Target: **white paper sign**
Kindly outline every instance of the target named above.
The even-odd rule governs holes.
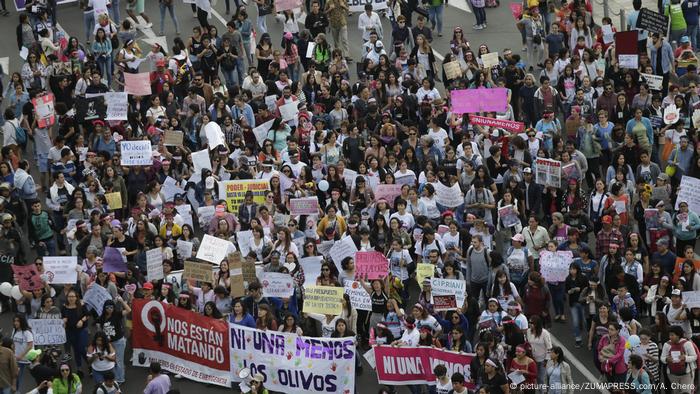
[[[0,68],[2,68],[2,75],[10,75],[8,74],[9,70],[9,57],[0,57]]]
[[[308,43],[306,54],[306,58],[312,58],[316,43],[312,41]]]
[[[355,309],[362,310],[371,311],[372,303],[371,298],[367,292],[363,287],[359,281],[346,280],[344,284],[345,292],[350,298],[351,304]]]
[[[207,169],[212,170],[212,167],[209,155],[209,151],[206,149],[201,150],[191,154],[194,167],[194,172],[199,175],[203,169]]]
[[[127,120],[128,116],[128,94],[125,92],[109,92],[104,94],[104,97],[107,108],[106,116],[105,120]]]
[[[314,256],[310,257],[306,257],[299,260],[299,263],[303,270],[305,275],[305,279],[304,286],[312,286],[316,285],[316,279],[320,276],[321,270],[321,265],[323,260],[323,256]]]
[[[573,255],[571,251],[559,251],[555,252],[545,251],[540,251],[540,271],[545,281],[551,283],[564,282],[569,273],[569,267],[573,259]]]
[[[281,298],[292,297],[294,290],[294,282],[291,275],[287,273],[266,272],[262,274],[261,282],[263,289],[263,297],[276,297]]]
[[[66,343],[67,339],[63,319],[28,319],[28,323],[32,331],[33,337],[34,338],[33,342],[35,346],[52,345],[60,345]]]
[[[682,293],[682,298],[683,302],[688,308],[699,307],[700,307],[700,291],[686,291]]]
[[[84,303],[91,309],[95,310],[99,316],[103,311],[104,302],[113,299],[107,289],[95,283],[93,283],[90,287],[85,293],[83,299]]]
[[[332,260],[337,265],[338,271],[342,271],[341,262],[345,257],[353,257],[358,250],[351,236],[346,236],[339,241],[334,243],[329,252]]]
[[[700,179],[684,175],[683,174],[681,180],[675,205],[675,209],[678,210],[679,201],[687,201],[689,210],[691,212],[700,212]]]
[[[253,133],[259,146],[262,147],[264,142],[267,137],[268,132],[272,126],[275,119],[266,122],[258,126],[253,129]]]
[[[215,214],[215,206],[203,206],[198,208],[197,213],[199,220],[200,226],[205,232],[211,220]]]
[[[458,183],[456,183],[450,187],[446,186],[439,181],[431,184],[435,187],[435,198],[436,202],[446,207],[452,208],[461,205],[464,201],[462,193]]]
[[[492,53],[482,54],[481,59],[485,68],[488,68],[496,66],[499,64],[498,52],[490,52]]]
[[[660,76],[651,74],[641,73],[640,75],[646,82],[651,90],[655,90],[659,91],[662,90],[663,80],[663,76]]]
[[[637,69],[638,67],[638,55],[635,54],[633,55],[626,54],[628,55],[619,54],[618,57],[620,68]]]
[[[221,239],[207,234],[205,234],[197,253],[196,258],[210,262],[218,266],[225,259],[230,243],[228,240]]]
[[[180,258],[187,259],[191,257],[192,255],[193,247],[193,243],[188,241],[180,240],[178,240],[176,246],[177,253]]]
[[[247,256],[250,252],[251,248],[250,247],[250,243],[252,239],[253,235],[252,234],[252,230],[248,230],[246,231],[240,231],[236,233],[237,240],[239,249],[243,257]]]
[[[466,296],[466,284],[465,280],[436,278],[431,278],[431,284],[432,288],[431,295],[455,295],[456,302],[458,307],[461,307],[464,303]]]
[[[49,284],[75,284],[77,281],[77,256],[46,256],[42,258],[46,277]]]
[[[152,165],[152,153],[151,142],[147,140],[128,141],[123,140],[119,143],[121,151],[121,166],[148,166]]]
[[[298,101],[293,101],[283,105],[278,108],[282,117],[283,121],[289,121],[296,120],[299,113],[298,106]]]
[[[162,279],[164,278],[163,265],[163,257],[162,252],[159,248],[149,249],[146,253],[147,263],[147,279],[149,282],[152,281]]]
[[[204,127],[204,129],[206,136],[209,149],[210,150],[214,149],[221,145],[227,146],[226,145],[224,134],[220,126],[215,122],[208,122]]]
[[[614,40],[614,33],[612,27],[612,25],[602,25],[601,28],[603,35],[603,40],[604,44],[609,44],[613,42]]]

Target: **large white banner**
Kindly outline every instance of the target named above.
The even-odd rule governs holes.
[[[264,376],[264,386],[267,390],[289,394],[324,393],[353,393],[355,381],[355,337],[337,338],[314,338],[279,332],[258,330],[238,325],[230,324],[231,368],[233,381],[241,381],[238,377],[240,371],[245,368],[249,368],[252,374],[259,373]]]
[[[63,319],[29,319],[28,323],[32,331],[34,339],[34,345],[59,345],[67,342]]]
[[[364,12],[365,4],[371,4],[373,8],[373,11],[376,11],[388,8],[386,0],[348,0],[348,4],[350,12]]]

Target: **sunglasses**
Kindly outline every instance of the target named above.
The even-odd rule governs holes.
[[[330,269],[326,268],[324,268],[320,271],[330,271]]]

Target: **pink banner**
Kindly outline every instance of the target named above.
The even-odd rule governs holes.
[[[510,3],[509,7],[514,18],[517,22],[519,20],[523,13],[523,5],[519,3]]]
[[[151,95],[152,92],[150,82],[150,77],[148,72],[134,74],[130,73],[124,73],[124,78],[125,86],[124,91],[129,94],[136,96],[146,96]]]
[[[290,199],[290,211],[291,215],[313,215],[318,214],[319,210],[319,205],[317,197],[311,197],[307,198],[298,198]]]
[[[376,251],[364,252],[358,252],[355,253],[355,272],[356,278],[365,277],[368,279],[379,279],[388,275],[388,259],[381,253]]]
[[[466,377],[470,377],[470,363],[475,354],[456,353],[430,347],[419,347],[415,348],[407,347],[375,346],[374,352],[378,382],[382,384],[395,385],[426,384],[434,385],[437,379],[433,373],[433,368],[442,363],[447,369],[447,377],[456,372],[460,372]],[[468,389],[474,386],[467,385]]]
[[[504,129],[510,131],[517,132],[521,132],[525,129],[524,124],[525,123],[513,121],[503,120],[473,115],[469,117],[470,123],[476,125],[480,125]]]
[[[53,125],[55,122],[56,118],[54,110],[54,94],[48,94],[31,99],[34,106],[37,117],[37,121],[38,127],[42,128],[46,128]]]
[[[44,287],[44,283],[42,281],[39,273],[37,269],[35,263],[30,265],[21,266],[17,265],[12,265],[12,269],[14,274],[15,281],[19,286],[21,290],[31,291],[36,289],[40,289]]]
[[[454,90],[450,91],[450,95],[452,104],[452,112],[458,114],[488,112],[505,112],[507,108],[507,88],[494,88],[490,89],[484,88],[478,89],[470,89]]]
[[[384,198],[388,202],[389,206],[393,208],[395,198],[401,194],[401,184],[378,184],[374,190],[375,202],[382,198]]]

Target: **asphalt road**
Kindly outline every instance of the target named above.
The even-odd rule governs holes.
[[[432,46],[439,55],[449,52],[449,42],[453,28],[459,26],[464,28],[466,36],[474,49],[485,42],[492,51],[501,51],[506,48],[512,48],[514,52],[521,53],[520,35],[516,29],[507,3],[503,2],[498,8],[486,9],[488,26],[485,30],[474,31],[471,27],[475,22],[474,15],[463,0],[452,0],[444,13],[444,37],[438,38],[436,32]],[[573,367],[573,378],[575,383],[591,382],[597,380],[598,375],[594,368],[590,352],[585,349],[574,349],[574,339],[569,324],[555,324],[551,331],[555,339],[555,344],[562,346],[567,350],[566,354]],[[7,38],[0,41],[0,57],[10,56],[10,71],[19,70],[22,64],[18,54],[15,37],[15,28],[17,24],[17,14],[13,11],[9,17],[0,17],[0,36]],[[59,25],[69,34],[84,38],[83,15],[76,2],[59,6],[57,12]],[[188,6],[176,0],[176,14],[179,21],[183,40],[187,39],[193,27],[199,25]],[[145,385],[146,369],[129,367],[127,371],[127,382],[122,393],[133,393],[142,392]],[[356,382],[357,392],[362,394],[377,393],[379,386],[374,372],[365,363],[364,374],[358,377]],[[184,392],[195,392],[206,387],[208,393],[227,393],[229,389],[182,380],[173,380],[173,386]],[[349,40],[352,58],[359,60],[362,40],[360,32],[357,28],[357,13],[349,21]],[[149,29],[140,33],[140,38],[152,38],[159,29],[159,15],[158,2],[154,0],[147,0],[146,11],[154,25],[153,30]],[[220,33],[225,32],[225,23],[229,18],[225,13],[224,0],[218,0],[210,23],[218,27]],[[268,28],[274,43],[278,43],[282,33],[282,25],[268,15]],[[11,314],[6,312],[0,315],[0,325],[6,333],[11,332]],[[175,30],[171,20],[166,14],[165,31],[169,43],[175,37]],[[33,380],[27,376],[22,387],[22,392],[26,392],[33,388]],[[250,18],[255,21],[256,10],[254,6],[248,6]],[[384,20],[384,32],[391,32],[388,20]],[[408,393],[407,389],[399,387],[399,393]],[[122,0],[122,18],[126,17]],[[92,387],[88,383],[87,392],[92,392]],[[142,47],[147,51],[148,45],[142,42]],[[12,9],[12,3],[7,4]]]

